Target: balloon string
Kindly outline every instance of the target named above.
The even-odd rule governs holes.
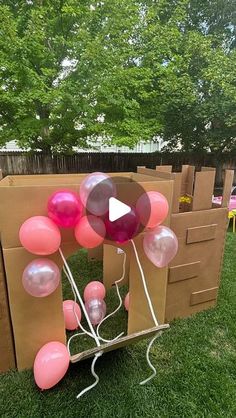
[[[94,330],[88,315],[81,296],[74,280],[72,273],[66,260],[60,247],[59,252],[64,264],[63,269],[71,285],[74,296],[74,301],[73,310],[77,319],[77,321],[81,328],[84,332],[82,333],[78,333],[72,336],[69,340],[67,344],[67,348],[70,355],[70,343],[74,336],[82,335],[85,333],[95,339],[97,346],[101,346],[100,342]],[[95,379],[94,383],[83,390],[77,395],[77,400],[81,397],[87,392],[97,385],[99,381],[99,378],[94,369],[97,359],[103,354],[102,350],[95,354],[95,355],[91,365],[91,372]],[[81,324],[75,311],[75,305],[77,297],[78,297],[80,303],[83,311],[88,323],[89,327],[91,331],[91,334],[83,328]]]
[[[96,353],[93,359],[91,366],[91,372],[95,379],[95,382],[91,385],[84,389],[78,394],[76,398],[78,399],[80,398],[87,392],[93,388],[98,384],[99,380],[99,376],[96,374],[95,369],[95,364],[97,360],[103,353],[101,350],[100,352]]]
[[[125,274],[126,260],[127,256],[125,252],[124,251],[123,268],[122,275],[120,279],[116,280],[114,283],[116,287],[116,290],[119,301],[119,304],[117,308],[112,312],[103,318],[103,320],[98,324],[97,331],[97,335],[99,338],[101,340],[105,342],[111,342],[116,340],[121,337],[124,333],[124,332],[121,333],[113,339],[111,340],[105,339],[101,337],[99,331],[100,327],[106,320],[112,316],[117,312],[118,312],[122,305],[122,299],[120,293],[118,284],[122,282],[124,280]]]
[[[81,296],[74,279],[68,264],[62,252],[61,248],[59,248],[59,252],[60,254],[66,269],[68,274],[70,278],[70,281],[75,291],[76,295],[78,299],[84,314],[90,329],[92,335],[98,347],[99,346],[101,345],[99,340],[95,332],[92,324],[89,317],[84,304]]]
[[[88,331],[83,327],[79,319],[75,310],[75,304],[77,301],[77,297],[72,283],[70,277],[67,272],[64,266],[63,268],[64,274],[65,274],[71,286],[72,291],[74,296],[73,311],[74,314],[76,318],[78,325],[82,330],[84,334],[86,334],[92,338],[94,338],[94,336]],[[81,335],[79,334],[74,334],[77,335]],[[69,350],[68,344],[67,347]]]
[[[155,314],[150,296],[147,288],[146,281],[142,267],[140,261],[135,244],[133,240],[131,238],[131,243],[132,243],[136,258],[137,262],[140,272],[142,280],[145,293],[148,303],[151,314],[154,322],[155,326],[159,326],[159,324]]]
[[[140,261],[136,247],[136,246],[133,240],[131,238],[131,243],[132,243],[137,262],[140,272],[144,289],[145,293],[148,303],[149,307],[155,326],[158,326],[159,324],[155,314],[150,296],[147,288],[146,281],[142,267]],[[150,350],[156,338],[161,334],[159,333],[154,336],[154,337],[150,342],[147,348],[146,353],[146,359],[149,366],[152,370],[153,372],[151,376],[141,382],[140,381],[140,385],[144,385],[145,384],[156,376],[156,369],[151,362],[149,356]]]

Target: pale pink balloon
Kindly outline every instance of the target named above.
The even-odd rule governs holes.
[[[49,198],[48,203],[48,215],[59,227],[68,228],[73,228],[78,222],[82,215],[83,207],[82,203],[78,194],[70,190],[64,189],[53,193]]]
[[[88,314],[90,320],[93,325],[98,325],[106,315],[106,305],[103,299],[90,299],[85,302],[85,307]]]
[[[104,173],[100,172],[94,172],[85,177],[80,186],[80,197],[83,204],[90,213],[97,216],[101,216],[107,213],[109,209],[109,199],[116,196],[116,186],[110,176]]]
[[[59,381],[63,378],[67,371],[69,366],[70,358],[68,351],[65,345],[60,342],[50,342],[44,345],[38,352],[35,359],[34,364],[34,377],[36,383],[40,389],[49,389],[56,385]]]
[[[125,297],[124,301],[124,305],[127,312],[129,310],[130,296],[129,292],[128,292]]]
[[[67,300],[63,301],[63,311],[64,315],[65,327],[67,330],[74,330],[78,328],[79,327],[77,319],[78,317],[79,323],[81,320],[81,310],[79,305],[72,300]]]
[[[35,297],[45,297],[53,293],[58,286],[60,282],[60,271],[57,265],[51,260],[44,258],[34,260],[27,265],[23,273],[22,280],[23,285],[26,292]]]
[[[101,282],[97,281],[93,281],[89,283],[88,284],[84,290],[84,300],[85,302],[90,299],[104,299],[106,294],[106,290],[104,285]]]
[[[161,268],[167,266],[172,259],[174,258],[177,253],[178,249],[178,240],[174,232],[169,228],[165,226],[158,226],[154,229],[150,230],[145,233],[143,241],[143,246],[145,254],[154,265]]]
[[[150,191],[141,195],[138,200],[136,205],[136,209],[140,218],[140,222],[147,228],[153,228],[162,223],[166,218],[168,214],[169,208],[168,202],[166,198],[161,193],[154,191]]]
[[[77,241],[82,247],[87,248],[94,248],[102,244],[104,240],[106,232],[106,230],[103,220],[94,216],[90,215],[88,216],[83,216],[78,223],[75,228],[75,237]]]
[[[61,242],[61,236],[59,228],[55,224],[52,220],[47,217],[43,216],[35,216],[26,220],[22,225],[19,232],[19,238],[22,245],[26,250],[34,254],[41,255],[49,255],[55,253],[59,249]]]

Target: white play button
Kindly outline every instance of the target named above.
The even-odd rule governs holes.
[[[112,196],[109,200],[109,221],[112,222],[116,221],[118,219],[127,214],[131,211],[131,208],[127,205],[117,199],[113,197]]]

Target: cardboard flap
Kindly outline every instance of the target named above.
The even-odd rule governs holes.
[[[160,166],[156,166],[156,171],[168,172],[171,173],[172,171],[172,165],[158,165]]]
[[[187,165],[183,165],[182,168],[182,175],[181,194],[182,196],[187,195],[188,195],[192,196],[193,192],[194,176],[195,171],[195,167],[193,166]]]
[[[216,234],[217,224],[213,224],[209,225],[197,227],[189,228],[187,230],[187,244],[195,243],[204,241],[211,240],[215,239]]]
[[[200,267],[200,261],[196,261],[198,262],[194,262],[171,267],[169,269],[169,276],[168,281],[169,283],[173,283],[193,278],[198,276],[199,275]]]
[[[204,210],[212,208],[212,198],[214,189],[215,175],[215,170],[212,170],[208,171],[196,172],[194,192],[193,196],[192,209],[193,211],[197,211]]]
[[[221,206],[224,207],[228,207],[230,199],[233,182],[234,176],[234,170],[226,170],[225,173],[224,185],[223,190]]]
[[[218,287],[214,287],[214,288],[204,290],[192,293],[190,299],[190,304],[191,306],[213,300],[217,299]]]
[[[173,173],[174,177],[174,185],[173,196],[172,211],[173,213],[177,213],[179,212],[180,200],[181,195],[182,177],[182,173]]]

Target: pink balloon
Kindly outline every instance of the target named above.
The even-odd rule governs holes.
[[[139,226],[140,226],[139,217],[135,209],[131,207],[131,211],[127,214],[123,216],[115,221],[111,222],[108,217],[105,220],[105,224],[107,233],[110,239],[114,240],[118,243],[123,243],[128,241],[138,234]]]
[[[153,191],[144,193],[140,196],[138,200],[136,205],[136,209],[140,218],[140,222],[147,228],[153,228],[158,225],[162,223],[168,215],[169,207],[167,199],[161,193]]]
[[[48,216],[59,226],[65,228],[73,228],[78,222],[82,215],[83,207],[82,203],[81,203],[79,195],[72,191],[68,190],[62,190],[56,192],[51,195],[48,201]]]
[[[49,255],[55,253],[59,249],[61,242],[61,236],[59,228],[55,224],[52,220],[47,217],[43,216],[35,216],[26,220],[22,225],[19,232],[19,238],[22,245],[25,249],[34,254],[41,255]]]
[[[84,300],[85,302],[90,299],[104,299],[106,294],[106,290],[104,285],[101,282],[97,281],[93,281],[89,283],[88,284],[84,290]]]
[[[44,389],[49,389],[56,385],[64,376],[68,369],[69,365],[70,357],[67,349],[65,345],[60,342],[49,342],[42,347],[38,352],[35,359],[34,364],[34,375],[35,381],[39,388]]]
[[[91,322],[94,325],[98,325],[106,315],[106,305],[103,299],[90,299],[85,302],[85,307]]]
[[[81,310],[78,304],[76,303],[72,300],[67,300],[63,301],[63,311],[64,315],[65,327],[67,330],[74,330],[78,328],[79,327],[78,322],[76,316],[77,316],[80,323],[81,319]]]
[[[97,216],[101,216],[107,213],[109,209],[109,197],[116,197],[116,187],[110,176],[104,173],[98,172],[89,174],[81,183],[80,188],[80,194],[81,200],[83,204],[90,213]]]
[[[129,310],[130,296],[129,292],[128,292],[125,297],[124,301],[124,305],[127,312]]]
[[[150,230],[146,232],[143,241],[143,246],[145,254],[154,265],[161,268],[167,266],[172,259],[174,258],[177,253],[178,249],[178,240],[176,236],[173,231],[169,228],[165,226],[158,226],[154,229]]]
[[[23,273],[22,280],[23,285],[26,292],[35,297],[44,297],[49,295],[55,291],[59,284],[60,280],[60,271],[58,267],[52,260],[46,259],[37,259],[29,263],[25,269]]]
[[[87,216],[83,216],[78,223],[75,228],[75,237],[77,241],[82,247],[87,248],[93,248],[101,245],[105,237],[106,231],[104,223],[101,219],[92,215]]]

